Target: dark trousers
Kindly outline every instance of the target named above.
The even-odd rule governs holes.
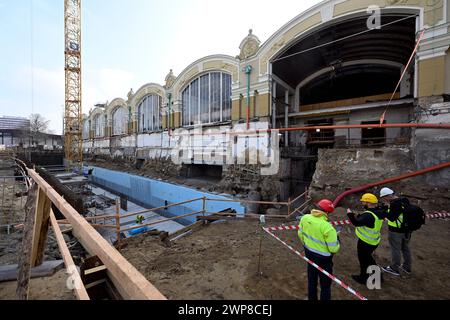
[[[320,287],[321,289],[320,298],[322,301],[327,300],[331,300],[331,288],[332,280],[317,269],[308,263],[307,271],[308,279],[308,300],[318,300],[318,293],[317,288],[318,284],[318,280],[320,280]],[[310,251],[305,248],[305,256],[312,261],[331,274],[333,267],[332,256],[328,257],[323,256]]]
[[[360,277],[363,279],[368,279],[369,276],[367,272],[368,267],[373,265],[377,265],[377,264],[373,256],[374,251],[375,251],[379,245],[375,246],[370,245],[363,241],[359,239],[357,246],[358,259],[360,264]]]
[[[412,266],[412,260],[409,245],[411,238],[411,233],[398,233],[390,231],[389,234],[389,242],[391,250],[391,254],[392,260],[390,265],[392,269],[398,272],[401,265],[401,261],[402,255],[404,261],[403,266],[405,270],[411,272]]]

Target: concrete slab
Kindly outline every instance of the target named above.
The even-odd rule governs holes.
[[[31,278],[49,277],[64,267],[64,260],[58,260],[56,261],[46,261],[40,266],[31,269]],[[17,280],[18,270],[18,265],[0,266],[0,282],[15,281]]]

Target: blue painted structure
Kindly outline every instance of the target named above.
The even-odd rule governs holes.
[[[112,192],[127,196],[129,200],[134,202],[144,207],[151,208],[159,207],[203,197],[214,199],[231,199],[230,197],[204,192],[186,187],[130,174],[97,167],[93,167],[94,169],[90,178],[92,182]],[[162,216],[171,217],[178,216],[203,210],[203,202],[202,200],[181,205],[162,210],[156,212]],[[234,209],[239,216],[245,213],[245,207],[238,202],[220,202],[206,201],[206,212],[219,212],[229,208]],[[178,222],[187,225],[196,222],[196,215],[175,220]]]
[[[146,232],[148,231],[148,227],[142,227],[142,228],[131,230],[130,229],[129,234],[133,236],[136,235],[140,234],[141,233]]]

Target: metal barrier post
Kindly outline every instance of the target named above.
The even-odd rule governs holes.
[[[115,215],[116,222],[116,226],[117,244],[117,248],[120,252],[121,246],[121,239],[120,232],[121,234],[120,215],[120,198],[116,198],[116,217]]]

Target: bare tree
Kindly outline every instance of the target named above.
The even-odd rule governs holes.
[[[30,117],[30,131],[33,133],[46,133],[48,129],[50,121],[45,119],[42,115],[38,114],[32,114]]]
[[[30,117],[30,132],[31,136],[32,144],[35,142],[39,143],[39,139],[46,133],[47,133],[50,121],[45,119],[42,115],[38,114],[32,114]]]

